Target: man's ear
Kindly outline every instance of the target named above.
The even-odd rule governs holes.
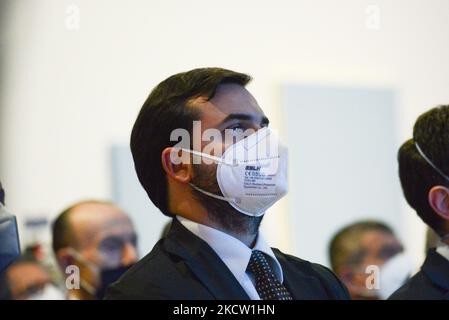
[[[429,204],[436,213],[442,218],[449,221],[449,189],[443,186],[435,186],[430,189],[428,194],[428,198]]]
[[[55,255],[58,263],[64,270],[68,267],[67,266],[75,264],[75,260],[70,253],[68,249],[69,248],[62,248],[58,250]]]
[[[162,151],[161,156],[161,160],[163,168],[167,175],[177,181],[182,183],[186,183],[190,182],[192,175],[192,166],[190,163],[190,156],[187,152],[180,149],[175,148],[171,147],[167,147]]]

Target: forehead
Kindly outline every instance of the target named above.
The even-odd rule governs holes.
[[[191,105],[201,111],[201,119],[203,128],[212,128],[217,127],[229,114],[244,114],[250,116],[255,121],[260,122],[264,114],[263,110],[261,109],[256,100],[248,90],[242,86],[235,84],[222,84],[217,89],[213,98],[208,101],[203,97],[199,97],[190,101]]]
[[[75,240],[80,246],[88,245],[110,234],[125,233],[129,233],[133,232],[133,226],[128,216],[119,208],[115,206],[107,204],[90,203],[80,205],[74,208],[70,214],[69,218]]]

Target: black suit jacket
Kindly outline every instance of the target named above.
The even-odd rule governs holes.
[[[419,272],[409,279],[406,284],[397,290],[389,299],[396,300],[443,300],[441,299],[449,300],[449,261],[435,251],[435,248],[428,251],[426,259]]]
[[[105,299],[151,299],[208,300],[213,299],[248,300],[248,296],[237,280],[215,252],[208,244],[185,228],[177,219],[173,219],[172,226],[167,236],[161,240],[154,246],[153,250],[122,276],[119,280],[109,287]],[[283,253],[277,249],[273,250],[282,267],[284,275],[284,284],[295,299],[348,299],[349,295],[345,287],[330,270],[320,265],[311,263]]]

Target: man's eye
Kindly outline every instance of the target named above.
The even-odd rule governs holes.
[[[227,129],[234,131],[239,130],[245,130],[245,128],[240,124],[236,125],[235,125]]]
[[[123,241],[120,240],[122,239],[114,238],[107,238],[109,239],[105,239],[100,245],[100,250],[105,251],[112,251],[119,250],[121,249],[123,245]]]

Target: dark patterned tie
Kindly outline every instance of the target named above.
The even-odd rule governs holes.
[[[276,277],[267,260],[265,256],[261,251],[257,250],[253,250],[247,269],[247,270],[253,274],[255,278],[256,288],[259,295],[262,300],[293,300],[290,294],[287,290],[279,281]]]

